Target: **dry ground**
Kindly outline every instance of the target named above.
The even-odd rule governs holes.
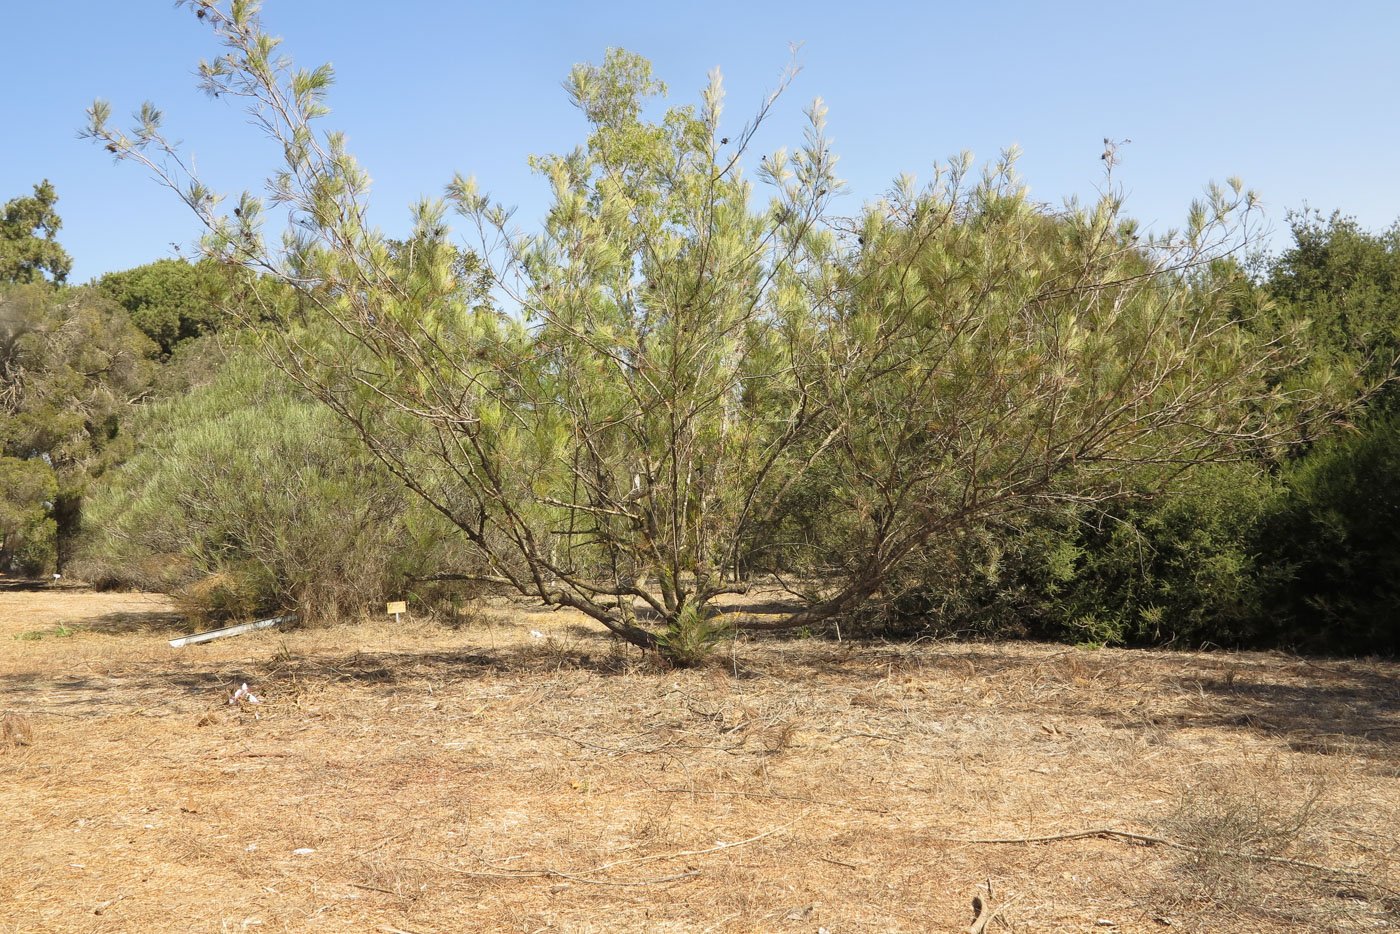
[[[973,894],[1000,908],[987,932],[1397,930],[1400,922],[1400,665],[1249,654],[1168,654],[1024,644],[850,645],[817,640],[740,642],[701,670],[667,671],[595,635],[572,616],[501,604],[459,629],[419,620],[251,635],[178,650],[165,641],[184,628],[158,597],[51,590],[0,592],[0,931],[163,932],[169,931],[600,932],[630,931],[955,932],[970,924]],[[1179,844],[1097,835],[1036,842],[970,842],[1061,835],[1102,828]],[[228,705],[231,692],[245,681],[263,703]]]

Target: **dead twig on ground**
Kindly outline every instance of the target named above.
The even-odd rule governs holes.
[[[1217,850],[1194,846],[1165,838],[1108,828],[1092,828],[1086,830],[1032,837],[1006,838],[937,838],[942,842],[969,844],[1021,844],[1044,843],[1091,838],[1115,838],[1127,840],[1149,846],[1160,845],[1192,853],[1208,853],[1214,855],[1294,866],[1344,876],[1360,875],[1356,871],[1288,858],[1233,850]]]

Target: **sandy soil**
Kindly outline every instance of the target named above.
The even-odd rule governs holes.
[[[1376,661],[1307,660],[1276,655],[1086,651],[1051,645],[927,643],[912,646],[761,640],[725,644],[708,667],[673,672],[600,636],[576,617],[503,602],[464,620],[370,621],[328,629],[265,632],[178,650],[166,641],[186,629],[160,597],[47,588],[0,591],[0,932],[476,931],[959,932],[971,922],[973,895],[998,911],[986,931],[1373,931],[1400,929],[1400,666]],[[227,702],[244,681],[262,703]]]

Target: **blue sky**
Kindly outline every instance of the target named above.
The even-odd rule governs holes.
[[[1262,194],[1280,246],[1286,243],[1285,210],[1303,205],[1350,214],[1377,230],[1400,218],[1400,186],[1394,168],[1400,149],[1400,3],[1187,2],[1167,3],[854,3],[663,2],[466,4],[409,0],[268,0],[263,20],[301,65],[332,61],[338,77],[326,126],[347,131],[351,148],[374,179],[374,220],[390,234],[406,231],[409,202],[438,193],[456,170],[473,175],[530,230],[547,209],[547,188],[524,164],[527,154],[569,150],[583,140],[586,129],[559,86],[574,62],[599,60],[610,45],[650,57],[676,103],[693,103],[710,67],[720,66],[729,92],[727,116],[737,129],[787,62],[789,43],[803,42],[803,70],[758,141],[758,154],[800,141],[803,107],[822,95],[848,193],[835,210],[853,215],[903,171],[926,177],[932,164],[966,148],[987,160],[1012,142],[1025,149],[1020,168],[1036,199],[1058,204],[1066,195],[1091,195],[1102,179],[1102,138],[1132,138],[1114,175],[1128,191],[1128,213],[1157,228],[1178,224],[1205,183],[1237,175]],[[278,155],[230,103],[209,100],[193,87],[196,61],[217,53],[210,31],[164,0],[73,0],[59,4],[9,0],[0,6],[0,30],[6,35],[0,120],[9,137],[0,153],[0,201],[27,193],[42,177],[53,181],[60,195],[61,241],[75,258],[72,282],[172,255],[171,242],[188,249],[199,230],[180,204],[133,165],[119,165],[75,133],[92,98],[105,96],[122,116],[149,98],[166,112],[166,128],[192,153],[207,183],[227,192],[260,185]]]

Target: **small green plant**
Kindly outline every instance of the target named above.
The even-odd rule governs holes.
[[[693,603],[687,603],[676,616],[664,632],[657,635],[658,650],[666,661],[678,667],[689,667],[700,663],[707,657],[724,634],[732,628],[711,609],[702,608]]]
[[[52,636],[61,638],[73,636],[82,630],[78,627],[72,627],[60,624],[51,630],[39,631],[29,631],[15,634],[13,638],[20,641],[40,641],[46,636]]]
[[[1076,637],[1075,646],[1087,649],[1101,649],[1109,645],[1121,642],[1123,638],[1122,626],[1115,620],[1103,618],[1089,613],[1074,620],[1067,626],[1072,635]]]

